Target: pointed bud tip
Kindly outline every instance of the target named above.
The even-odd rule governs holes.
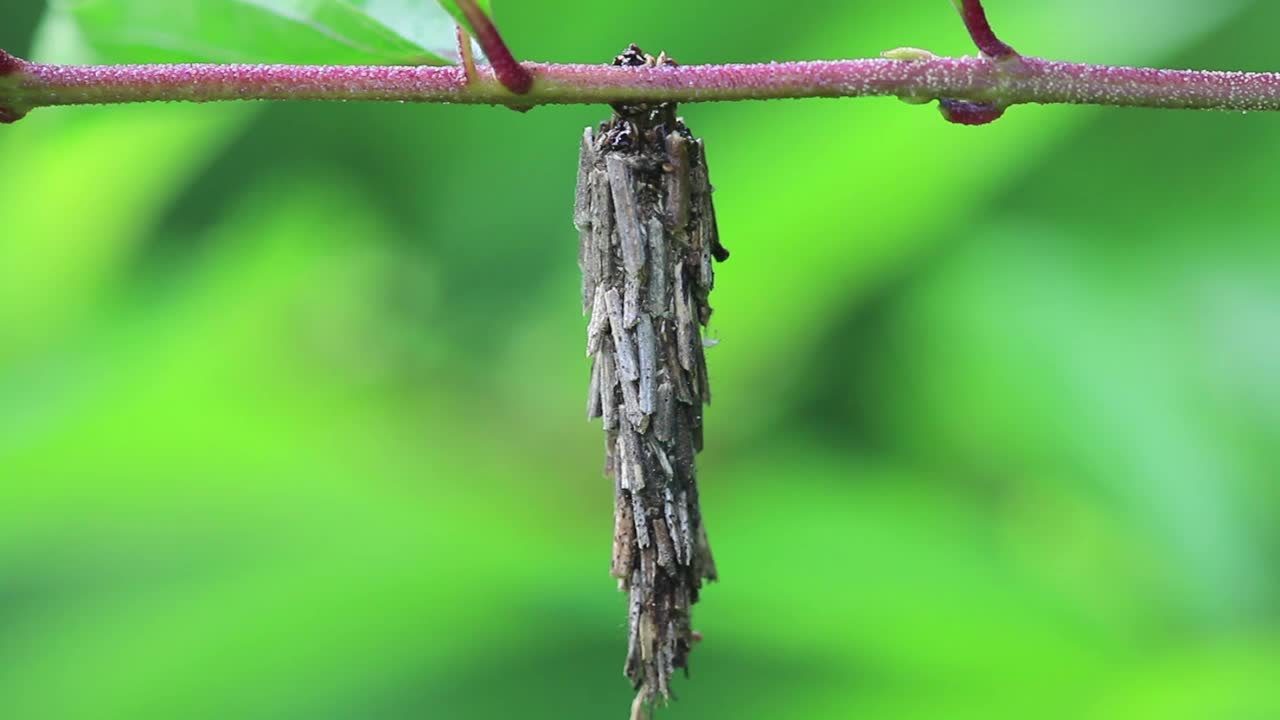
[[[948,99],[941,99],[939,103],[939,110],[947,121],[955,124],[973,126],[985,125],[994,122],[1003,116],[1006,108],[995,104],[985,103],[975,103],[967,101]]]

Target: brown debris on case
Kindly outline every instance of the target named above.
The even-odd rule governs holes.
[[[713,284],[711,260],[728,257],[717,236],[703,143],[691,134],[671,105],[617,107],[613,118],[583,136],[574,218],[581,235],[580,264],[583,274],[583,310],[588,314],[587,353],[593,360],[587,416],[602,419],[606,435],[606,472],[614,479],[616,495],[612,573],[629,597],[629,640],[625,671],[645,704],[670,699],[670,678],[677,668],[686,668],[694,638],[689,615],[704,580],[715,580],[716,574],[699,507],[694,454],[702,447],[703,405],[710,401],[701,329],[712,315],[708,300]],[[647,57],[652,64],[671,64],[668,59],[645,56],[635,47],[619,59]]]

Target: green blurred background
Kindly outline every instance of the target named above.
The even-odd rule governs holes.
[[[625,718],[624,603],[607,574],[612,486],[602,475],[602,431],[582,418],[587,377],[570,211],[580,128],[605,117],[605,108],[542,108],[525,115],[492,108],[301,104],[45,109],[0,132],[0,714],[16,720],[127,718],[348,719]],[[715,394],[701,466],[704,510],[722,577],[695,611],[705,637],[668,718],[1041,718],[1266,720],[1280,711],[1280,116],[1021,106],[989,128],[948,127],[934,111],[883,99],[688,106],[683,115],[708,144],[723,235],[734,257],[720,269],[709,357]],[[688,63],[867,56],[903,44],[954,55],[973,52],[948,2],[859,0],[609,3],[507,1],[498,15],[517,54],[541,60],[603,62],[632,40]],[[1091,62],[1277,70],[1280,4],[1263,0],[990,1],[994,22],[1019,50]],[[0,0],[0,47],[26,54],[42,3]]]

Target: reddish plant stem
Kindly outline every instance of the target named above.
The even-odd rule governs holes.
[[[477,40],[490,62],[495,75],[502,85],[516,95],[526,95],[532,87],[533,77],[528,70],[517,61],[494,24],[487,15],[478,6],[474,0],[456,0],[457,4],[474,30]]]
[[[230,65],[164,65],[66,66],[31,63],[3,56],[0,63],[9,73],[0,77],[0,106],[10,121],[42,106],[109,104],[161,101],[299,100],[393,101],[511,105],[695,102],[785,98],[891,96],[915,99],[939,99],[1005,108],[1020,103],[1060,103],[1165,108],[1252,111],[1280,111],[1280,73],[1250,73],[1099,66],[1052,61],[1022,56],[1017,68],[986,58],[873,59],[811,62],[635,68],[594,65],[523,64],[535,81],[529,93],[520,97],[483,72],[470,83],[461,67]]]
[[[15,122],[25,115],[26,109],[5,104],[6,100],[4,93],[6,85],[11,88],[17,84],[12,77],[18,75],[26,65],[23,61],[0,49],[0,124],[7,124]]]
[[[922,51],[898,53],[887,59],[646,68],[518,63],[485,13],[471,0],[457,0],[492,63],[492,76],[476,71],[473,64],[456,67],[323,66],[185,64],[181,65],[66,66],[29,63],[0,51],[0,122],[14,122],[35,107],[161,101],[288,100],[353,100],[490,104],[524,108],[545,104],[651,103],[818,97],[897,96],[911,100],[938,99],[944,116],[953,123],[973,125],[995,121],[1012,105],[1026,103],[1064,103],[1184,109],[1280,111],[1280,74],[1207,71],[1181,71],[1068,63],[1021,56],[993,33],[980,0],[953,0],[983,58],[941,58]]]
[[[981,0],[953,0],[962,17],[972,39],[983,54],[993,59],[1003,59],[1017,57],[1018,53],[1010,46],[999,39],[994,32],[989,23]]]
[[[19,72],[24,67],[24,61],[21,60],[0,49],[0,77],[4,77]]]

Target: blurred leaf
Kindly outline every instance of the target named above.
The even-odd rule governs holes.
[[[121,108],[109,113],[52,113],[38,122],[15,125],[0,135],[0,155],[4,156],[6,170],[24,178],[0,195],[0,216],[6,218],[5,232],[0,233],[0,369],[80,323],[91,319],[156,222],[156,217],[241,129],[252,114],[231,106],[216,108]],[[74,202],[77,211],[68,213],[62,202]],[[44,198],[64,198],[53,204]]]
[[[1159,587],[1165,611],[1181,622],[1233,627],[1258,614],[1280,587],[1266,570],[1275,560],[1264,539],[1274,537],[1276,418],[1280,356],[1272,330],[1280,303],[1274,232],[1239,222],[1239,217],[1272,229],[1280,219],[1270,195],[1280,137],[1265,118],[1197,114],[1155,123],[1139,114],[1107,118],[1042,160],[998,202],[983,209],[983,230],[904,282],[878,314],[883,333],[860,333],[859,346],[832,352],[874,358],[850,373],[849,400],[893,450],[955,467],[1019,496],[1046,482],[1061,486],[1049,494],[1084,494],[1105,513],[1124,520],[1131,536],[1143,538],[1142,584]],[[1175,156],[1167,153],[1168,144],[1189,136],[1222,137],[1229,133],[1238,143],[1194,144]],[[1117,156],[1127,161],[1098,180],[1095,171]],[[1096,567],[1119,556],[1109,549],[1087,563]]]
[[[1110,690],[1103,693],[1091,717],[1101,720],[1201,720],[1207,718],[1226,720],[1267,720],[1280,716],[1280,692],[1275,683],[1276,669],[1280,664],[1280,637],[1266,630],[1252,634],[1231,636],[1165,650],[1127,668],[1112,681]]]
[[[456,20],[460,24],[465,27],[474,35],[475,31],[471,24],[467,19],[465,15],[454,0],[438,0],[439,4],[447,10]],[[492,15],[492,5],[491,0],[476,0],[476,4],[487,14]]]
[[[199,0],[172,3],[150,0],[64,0],[51,5],[51,13],[70,17],[88,46],[116,62],[202,61],[272,63],[367,64],[446,64],[457,60],[455,22],[448,12],[431,0]]]

